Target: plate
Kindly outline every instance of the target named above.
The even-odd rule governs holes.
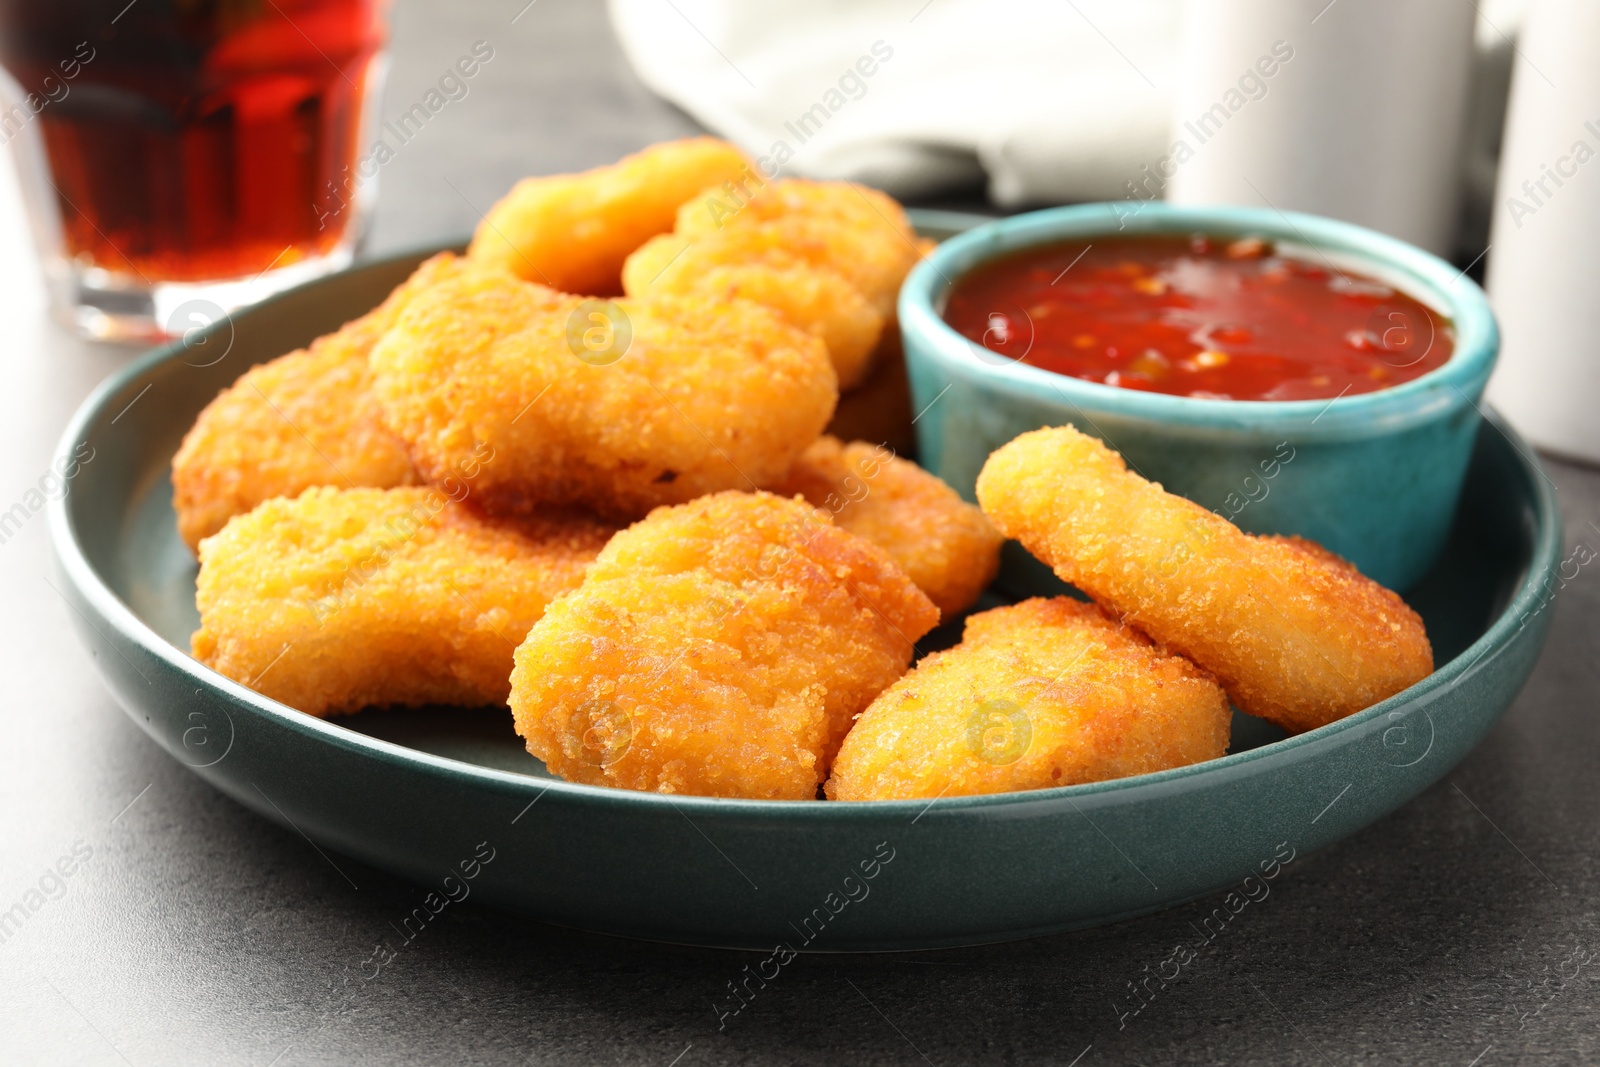
[[[1423,614],[1440,668],[1423,682],[1364,712],[1295,738],[1238,715],[1231,754],[1205,764],[1109,782],[1006,795],[872,803],[777,802],[667,796],[572,784],[551,778],[522,748],[503,709],[374,711],[326,722],[291,710],[204,667],[188,656],[196,564],[175,533],[167,470],[178,443],[200,408],[251,364],[280,355],[375,305],[428,251],[362,265],[288,292],[136,361],[88,398],[63,436],[62,456],[85,444],[95,450],[51,508],[52,539],[76,626],[109,690],[140,728],[219,791],[309,840],[349,878],[348,856],[458,899],[465,891],[490,904],[570,927],[680,943],[766,950],[780,967],[791,950],[886,950],[984,943],[1100,924],[1149,912],[1230,887],[1247,896],[1272,877],[1292,876],[1296,858],[1367,826],[1441,778],[1483,737],[1525,681],[1546,635],[1561,529],[1552,487],[1525,444],[1494,415],[1485,416],[1444,557],[1407,599]],[[1002,599],[1047,590],[1049,579],[1011,559],[991,595]],[[976,219],[914,214],[929,235],[946,236]],[[1242,896],[1221,897],[1222,919]]]

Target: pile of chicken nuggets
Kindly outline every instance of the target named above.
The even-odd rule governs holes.
[[[173,460],[178,532],[198,554],[196,658],[224,675],[313,716],[380,705],[506,705],[529,751],[566,780],[640,790],[739,798],[869,800],[1000,792],[1080,783],[1181,766],[1225,753],[1231,702],[1296,732],[1320,726],[1400,691],[1433,669],[1421,620],[1397,597],[1314,544],[1253,536],[1127,471],[1113,451],[1067,427],[1027,433],[994,454],[977,484],[981,510],[888,447],[827,434],[841,397],[897,356],[894,294],[927,247],[892,198],[854,184],[767,179],[731,144],[701,138],[655,146],[606,168],[521,182],[484,217],[467,253],[430,258],[379,307],[305,348],[251,369],[204,409]],[[914,662],[927,632],[970,611],[996,575],[1003,536],[1013,537],[1093,600],[1039,599],[967,615],[962,643]]]

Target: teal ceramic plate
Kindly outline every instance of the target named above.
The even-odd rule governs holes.
[[[281,295],[182,345],[152,352],[100,387],[70,424],[60,450],[95,449],[51,512],[59,568],[81,635],[108,687],[133,719],[170,753],[231,798],[310,839],[349,876],[360,878],[347,856],[459,898],[464,886],[478,900],[563,925],[666,941],[767,950],[903,949],[988,942],[1097,924],[1152,911],[1254,879],[1294,876],[1292,859],[1352,833],[1407,801],[1451,769],[1484,735],[1524,682],[1545,635],[1561,530],[1551,487],[1524,445],[1492,418],[1482,427],[1444,557],[1408,598],[1424,615],[1441,667],[1424,682],[1367,711],[1291,740],[1241,716],[1230,756],[1201,765],[1125,780],[1012,795],[861,804],[738,801],[614,791],[553,780],[521,748],[504,710],[371,711],[330,722],[304,716],[206,669],[187,656],[196,565],[174,532],[167,467],[184,431],[204,404],[249,365],[278,355],[375,305],[422,257],[411,255],[366,265]],[[923,215],[918,224],[940,237],[972,220]]]

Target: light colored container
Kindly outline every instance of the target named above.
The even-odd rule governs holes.
[[[1190,205],[1238,204],[1320,214],[1379,230],[1444,256],[1449,253],[1457,215],[1461,145],[1473,52],[1474,6],[1459,0],[1193,0],[1186,8],[1170,152],[1158,166],[1168,202]]]
[[[1528,14],[1518,45],[1491,230],[1488,275],[1490,297],[1502,324],[1505,356],[1489,388],[1488,398],[1538,446],[1591,461],[1600,461],[1600,357],[1595,350],[1600,322],[1600,118],[1600,5],[1591,0],[1538,0]]]

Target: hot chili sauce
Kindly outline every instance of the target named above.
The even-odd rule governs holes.
[[[956,281],[943,316],[954,329],[987,350],[979,358],[1017,361],[1067,376],[1118,387],[1198,398],[1282,401],[1327,398],[1375,391],[1409,381],[1447,362],[1455,340],[1449,320],[1409,296],[1378,281],[1324,261],[1287,253],[1258,238],[1141,236],[1039,246],[985,263]]]

